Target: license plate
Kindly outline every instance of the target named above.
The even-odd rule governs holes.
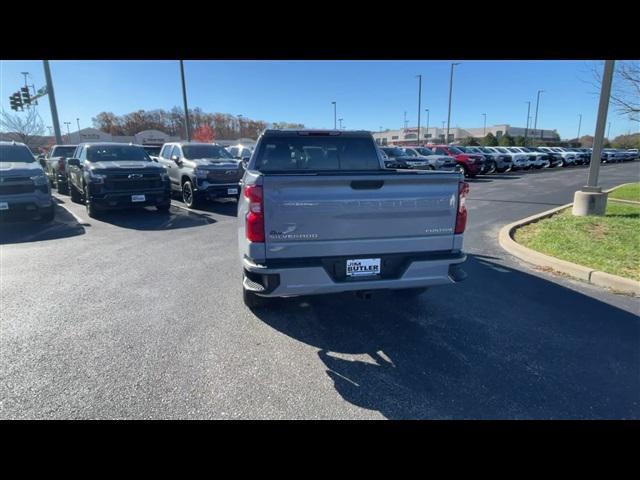
[[[0,202],[0,210],[8,210],[9,208],[9,206],[7,202]]]
[[[227,188],[227,193],[230,194],[238,194],[238,189],[236,188],[229,188],[228,190]]]
[[[373,258],[371,259],[354,259],[346,260],[346,275],[352,277],[380,275],[380,258]]]
[[[132,195],[131,197],[131,201],[134,202],[142,202],[146,201],[146,199],[145,195]]]

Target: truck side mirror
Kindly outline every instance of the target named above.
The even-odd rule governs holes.
[[[67,164],[70,166],[80,167],[80,163],[79,159],[75,158],[71,158],[67,160]]]
[[[242,158],[242,163],[244,168],[247,168],[250,158],[250,157],[247,156]]]

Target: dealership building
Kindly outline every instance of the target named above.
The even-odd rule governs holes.
[[[504,135],[507,134],[513,137],[524,136],[527,131],[527,138],[535,138],[543,140],[559,140],[560,136],[556,130],[536,129],[529,128],[528,131],[523,127],[514,127],[508,124],[500,124],[491,126],[476,128],[466,128],[450,127],[449,132],[449,138],[445,142],[446,129],[434,127],[421,127],[419,136],[417,127],[394,130],[386,130],[378,132],[372,132],[374,138],[379,145],[392,145],[415,144],[420,137],[420,142],[433,143],[449,143],[462,140],[471,137],[478,139],[484,138],[486,134],[491,133],[498,139]]]

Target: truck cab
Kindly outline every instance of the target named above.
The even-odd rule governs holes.
[[[55,186],[59,194],[68,194],[68,189],[66,169],[66,159],[72,157],[76,149],[77,145],[53,145],[44,157],[44,164],[43,166],[52,186]]]

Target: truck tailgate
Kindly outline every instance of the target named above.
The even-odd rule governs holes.
[[[462,177],[457,173],[433,172],[390,172],[374,174],[272,174],[263,176],[266,253],[267,259],[419,252],[451,251],[453,247],[459,182]]]

